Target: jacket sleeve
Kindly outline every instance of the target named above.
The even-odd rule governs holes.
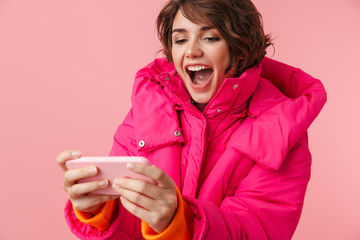
[[[88,224],[82,223],[75,215],[71,202],[68,199],[65,209],[65,218],[70,229],[78,238],[83,239],[99,240],[106,239],[121,239],[125,240],[136,239],[142,239],[141,234],[140,219],[139,219],[131,214],[122,207],[118,199],[117,200],[117,211],[108,229],[104,231],[102,231]],[[115,133],[113,146],[111,150],[110,156],[126,156],[137,155],[137,150],[135,142],[132,114],[132,109],[126,117]]]
[[[307,135],[305,135],[294,145],[280,169],[275,171],[267,169],[258,164],[255,164],[241,183],[237,188],[233,196],[226,197],[219,206],[207,201],[203,201],[185,197],[184,198],[190,206],[195,216],[194,221],[194,235],[193,239],[253,239],[257,240],[268,239],[282,240],[285,239],[291,239],[299,220],[303,204],[306,188],[310,177],[311,157],[307,144]]]

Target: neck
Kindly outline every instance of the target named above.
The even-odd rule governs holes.
[[[195,103],[195,107],[202,112],[203,112],[205,108],[207,105],[207,103],[203,104],[199,103]]]

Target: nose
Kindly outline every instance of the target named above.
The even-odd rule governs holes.
[[[203,54],[203,52],[197,41],[192,41],[191,43],[190,41],[186,50],[186,57],[191,58],[201,57]]]

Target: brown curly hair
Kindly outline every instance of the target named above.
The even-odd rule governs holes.
[[[273,45],[270,35],[264,33],[261,14],[257,10],[253,3],[249,0],[170,0],[161,11],[157,19],[157,30],[159,39],[163,46],[162,51],[168,60],[172,62],[171,48],[172,50],[172,26],[176,13],[180,10],[185,17],[194,23],[199,24],[208,24],[216,28],[229,46],[231,60],[230,64],[226,70],[228,73],[234,66],[237,69],[236,74],[238,76],[246,69],[254,66],[260,63],[264,57],[268,46]]]

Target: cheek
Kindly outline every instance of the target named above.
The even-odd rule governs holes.
[[[229,65],[230,61],[230,54],[229,49],[227,45],[222,45],[216,52],[216,56],[219,61],[221,61],[222,65],[223,65],[227,66],[225,68]]]
[[[230,55],[227,49],[223,49],[222,52],[224,54],[220,54],[222,55],[218,57],[221,59],[222,59],[222,63],[225,68],[227,68],[230,63]]]
[[[181,61],[179,57],[179,55],[177,51],[173,49],[171,53],[172,55],[173,62],[176,68],[177,70],[178,68],[178,67],[181,63]]]
[[[220,48],[215,51],[214,52],[213,50],[211,55],[214,63],[218,68],[219,70],[222,69],[226,69],[228,66],[230,62],[230,55],[227,49],[228,48]]]

